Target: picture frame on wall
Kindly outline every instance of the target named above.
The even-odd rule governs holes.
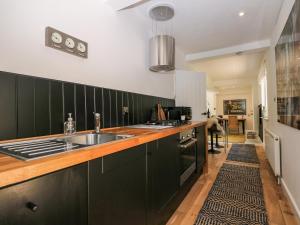
[[[296,0],[293,8],[282,32],[278,42],[275,48],[276,66],[277,94],[277,108],[278,122],[292,127],[300,130],[300,0]]]
[[[233,100],[224,100],[223,103],[223,114],[226,115],[246,115],[246,99],[235,99]]]

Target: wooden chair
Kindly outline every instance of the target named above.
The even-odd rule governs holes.
[[[239,133],[239,126],[238,117],[236,116],[228,116],[228,129],[230,134],[233,129],[238,135]]]
[[[219,124],[223,127],[224,127],[223,115],[219,115],[217,116]]]

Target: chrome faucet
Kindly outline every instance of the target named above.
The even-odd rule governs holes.
[[[100,132],[101,127],[101,123],[100,114],[98,113],[94,113],[94,119],[95,129],[95,133],[99,134]]]
[[[75,133],[76,131],[76,122],[74,121],[72,117],[72,113],[68,113],[69,117],[65,123],[64,124],[64,134],[66,135],[70,135]]]

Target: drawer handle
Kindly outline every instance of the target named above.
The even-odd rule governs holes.
[[[186,144],[179,145],[181,146],[179,147],[185,149],[188,148],[193,145],[197,142],[197,139],[192,138],[191,141]]]
[[[28,202],[26,205],[28,209],[29,209],[34,212],[36,212],[38,210],[38,206],[35,204],[31,202]]]

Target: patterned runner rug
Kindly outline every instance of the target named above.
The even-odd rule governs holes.
[[[262,184],[261,181],[259,168],[228,164],[224,163],[202,208],[196,220],[195,225],[266,225],[268,224],[266,211],[264,201]]]
[[[259,160],[256,151],[256,149],[255,145],[251,144],[233,144],[227,158],[227,160],[242,162],[248,163],[252,163],[259,164]]]

